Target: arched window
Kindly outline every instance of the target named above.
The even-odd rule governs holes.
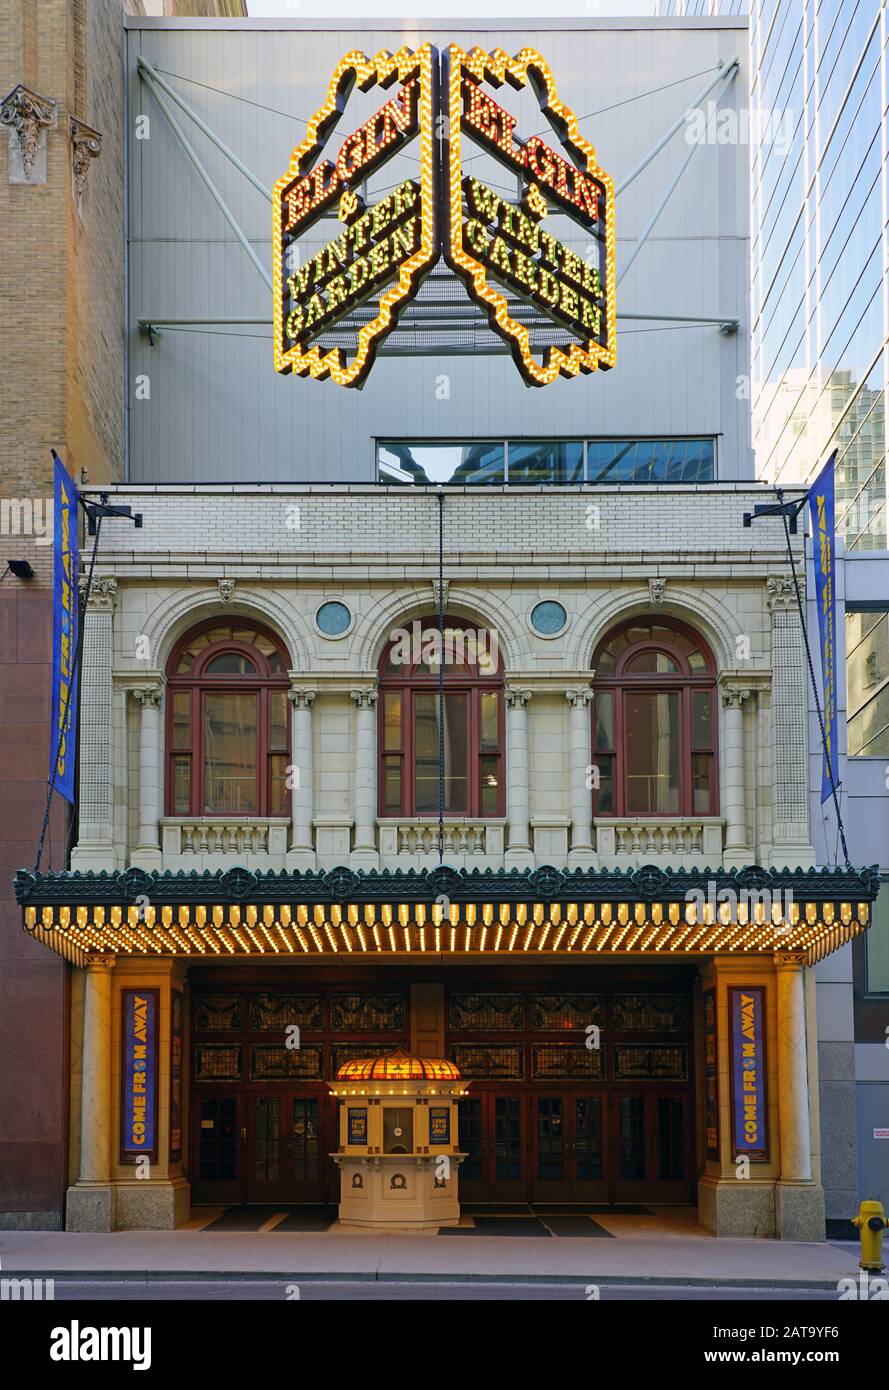
[[[213,619],[192,630],[175,647],[167,669],[167,814],[205,816],[284,816],[290,813],[285,770],[289,762],[288,652],[278,638],[264,628],[246,620],[222,622]]]
[[[379,815],[384,816],[437,816],[439,809],[439,673],[441,652],[444,656],[444,811],[449,816],[502,816],[504,800],[503,757],[504,737],[503,680],[493,633],[455,619],[446,618],[443,646],[436,617],[419,620],[393,633],[381,659],[379,689]]]
[[[714,815],[718,813],[715,665],[710,649],[694,631],[678,621],[659,617],[634,619],[608,633],[594,655],[593,764],[598,770],[598,787],[594,787],[594,814],[601,816],[667,816]]]

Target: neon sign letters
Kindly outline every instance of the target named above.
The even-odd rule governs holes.
[[[614,193],[611,180],[598,165],[594,148],[580,135],[574,114],[560,101],[552,74],[541,55],[527,47],[516,56],[450,47],[442,59],[444,113],[436,115],[440,60],[429,44],[416,51],[382,52],[372,59],[355,50],[344,56],[332,76],[326,102],[309,123],[305,140],[292,154],[288,172],[275,184],[273,222],[275,369],[333,380],[344,387],[362,385],[380,343],[394,329],[400,309],[415,296],[423,278],[442,255],[486,313],[491,329],[506,341],[526,382],[537,385],[615,365]],[[364,93],[399,82],[393,95],[341,142],[335,157],[319,157],[356,86]],[[507,83],[517,90],[530,88],[554,138],[535,133],[522,140],[516,119],[485,88]],[[419,141],[419,178],[405,177],[369,207],[364,203],[369,175]],[[519,184],[515,203],[465,166],[480,151],[506,165]],[[318,247],[317,223],[338,217],[343,230]],[[355,337],[347,350],[324,336],[337,326]],[[376,300],[376,316],[369,320],[354,312]],[[557,223],[568,217],[575,230],[557,235]],[[545,346],[533,332],[546,329]],[[464,140],[476,154],[464,154]]]

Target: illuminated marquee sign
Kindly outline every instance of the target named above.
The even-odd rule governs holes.
[[[492,328],[509,343],[515,360],[529,384],[546,385],[557,378],[614,366],[616,355],[614,264],[614,194],[611,179],[599,168],[594,148],[579,135],[575,116],[559,99],[553,77],[542,55],[527,47],[513,59],[500,49],[490,54],[476,48],[467,53],[453,44],[448,50],[448,184],[449,204],[447,260],[465,280],[472,296],[485,307]],[[484,83],[499,87],[505,82],[518,90],[529,84],[569,159],[536,133],[521,141],[514,118],[485,91]],[[464,174],[463,136],[480,145],[520,177],[524,189],[518,208],[473,176]],[[563,342],[534,353],[527,323],[517,321],[497,283],[517,291],[540,315],[572,329]],[[552,208],[573,218],[590,240],[582,257],[542,226]]]
[[[611,179],[599,168],[594,148],[579,134],[575,115],[559,100],[554,80],[541,54],[526,47],[517,56],[449,47],[440,84],[437,53],[426,44],[419,51],[380,52],[373,60],[358,52],[347,53],[333,73],[326,102],[309,123],[305,140],[292,154],[289,171],[275,184],[273,225],[275,364],[277,370],[330,378],[343,386],[362,385],[381,340],[394,328],[400,309],[415,296],[422,279],[442,254],[505,341],[526,381],[533,386],[615,365],[614,194]],[[536,132],[522,140],[515,118],[485,90],[508,82],[516,91],[529,87],[554,134],[546,139]],[[356,87],[366,93],[398,83],[395,93],[323,159],[319,156]],[[366,208],[359,192],[372,172],[419,141],[419,178],[406,177]],[[519,185],[514,202],[466,168],[465,143],[504,163]],[[376,299],[376,317],[354,330],[354,347],[324,346],[324,335],[354,311]],[[582,234],[581,255],[544,222],[548,216],[571,219]],[[338,217],[343,230],[318,245],[317,222]],[[548,344],[534,348],[533,328],[547,329]],[[444,121],[435,112],[439,87],[447,107]],[[438,147],[442,145],[445,181],[439,184]]]
[[[289,171],[274,186],[273,209],[274,351],[276,370],[331,378],[341,386],[359,386],[369,372],[378,343],[394,328],[399,308],[414,296],[422,278],[438,257],[435,232],[434,89],[437,78],[437,58],[430,44],[415,52],[403,47],[395,56],[383,51],[372,60],[356,50],[344,55],[331,78],[326,102],[309,122],[306,137],[292,154]],[[400,84],[392,97],[341,143],[335,159],[316,161],[356,85],[363,93],[395,84]],[[358,190],[373,170],[419,139],[419,180],[407,179],[373,205],[365,208]],[[325,348],[317,340],[349,311],[379,294],[376,316],[357,331],[355,348],[348,361],[341,346]],[[334,207],[344,228],[306,259],[300,238]]]

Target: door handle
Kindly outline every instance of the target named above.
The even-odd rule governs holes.
[[[240,1138],[241,1142],[246,1142],[247,1134],[247,1130],[246,1125],[240,1129]]]

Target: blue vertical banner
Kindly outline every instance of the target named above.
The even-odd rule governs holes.
[[[71,803],[75,800],[74,776],[77,712],[75,658],[78,634],[78,515],[77,490],[59,457],[55,456],[53,521],[54,531],[53,566],[53,677],[52,682],[50,780],[52,787]]]
[[[821,803],[832,795],[831,768],[835,782],[838,776],[836,633],[835,554],[835,481],[834,468],[836,456],[834,452],[808,494],[813,533],[813,555],[822,675],[822,695],[825,741],[822,769]]]
[[[154,1161],[157,1156],[157,1078],[159,991],[155,988],[143,989],[126,989],[122,990],[121,1081],[121,1126],[120,1159],[122,1163],[132,1163],[142,1156]]]
[[[757,986],[748,988],[732,987],[728,990],[730,1028],[732,1123],[733,1159],[743,1154],[752,1159],[768,1160],[769,1155],[768,1132],[767,1075],[765,1052],[765,989]]]

